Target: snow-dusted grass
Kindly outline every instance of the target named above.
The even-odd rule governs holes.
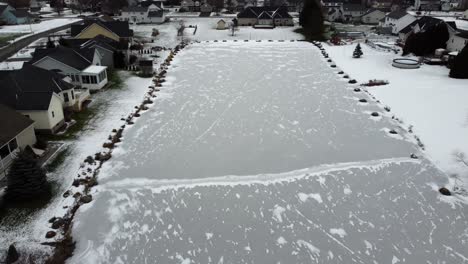
[[[125,81],[121,89],[104,90],[93,95],[90,107],[94,105],[100,105],[99,111],[88,123],[75,141],[68,142],[68,154],[63,164],[56,169],[52,174],[48,175],[50,180],[54,181],[58,190],[57,195],[46,208],[35,213],[17,222],[16,226],[7,226],[0,224],[0,261],[4,257],[3,255],[10,244],[16,242],[20,251],[31,253],[37,251],[41,252],[50,250],[50,247],[40,246],[40,242],[45,242],[45,233],[50,230],[48,220],[54,216],[63,216],[68,209],[62,206],[71,205],[71,196],[68,200],[62,197],[62,193],[70,187],[84,159],[88,156],[94,156],[95,153],[102,150],[102,145],[111,133],[112,129],[117,128],[124,123],[120,119],[127,116],[133,109],[134,106],[140,104],[151,83],[151,79],[147,79],[131,76],[129,73],[121,72],[121,78]],[[17,216],[21,216],[20,211]]]
[[[231,35],[229,30],[217,30],[216,25],[220,18],[179,18],[175,19],[171,19],[171,21],[160,25],[141,25],[131,26],[137,36],[142,36],[147,37],[151,36],[152,29],[155,28],[159,30],[160,35],[155,38],[154,45],[169,47],[173,47],[179,43],[182,39],[187,40],[197,40],[201,41],[212,40],[265,40],[292,40],[303,39],[303,36],[293,31],[298,27],[278,27],[274,29],[255,29],[251,27],[239,27],[239,30],[235,32],[234,36]],[[193,34],[194,30],[191,28],[187,28],[183,37],[177,36],[177,29],[181,20],[186,26],[193,25],[193,26],[197,25],[198,27],[195,35]]]
[[[373,50],[366,45],[362,45],[364,56],[359,59],[353,59],[352,55],[355,45],[346,46],[326,46],[326,50],[341,69],[361,83],[374,79],[389,80],[389,85],[366,88],[384,104],[390,107],[392,113],[403,121],[403,126],[407,128],[411,125],[415,134],[419,136],[426,149],[425,153],[435,164],[448,173],[457,172],[466,175],[465,179],[468,184],[468,169],[454,160],[453,153],[458,150],[468,153],[468,106],[466,102],[468,95],[468,80],[460,80],[448,78],[449,69],[441,66],[422,65],[420,69],[399,69],[392,66],[392,60],[402,56],[391,53]]]

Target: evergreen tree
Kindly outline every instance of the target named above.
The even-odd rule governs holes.
[[[358,43],[353,53],[353,58],[360,58],[363,54],[360,44]]]
[[[50,196],[50,187],[46,179],[46,175],[44,171],[37,163],[30,153],[22,151],[14,161],[7,176],[7,185],[5,199],[11,201],[24,201],[39,198],[45,198]]]
[[[451,78],[464,79],[468,79],[468,43],[457,56],[450,71],[449,75]]]
[[[304,5],[299,17],[299,23],[305,31],[307,36],[315,36],[323,33],[323,15],[320,2],[316,0],[304,0]]]

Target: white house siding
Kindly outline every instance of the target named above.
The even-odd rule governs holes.
[[[468,46],[468,39],[463,38],[455,35],[451,35],[451,36],[447,42],[447,50],[451,51],[456,51],[460,52],[467,44]]]
[[[38,132],[51,133],[55,133],[57,129],[63,125],[64,121],[64,116],[61,99],[55,94],[51,98],[51,102],[50,102],[48,110],[38,111],[18,111],[22,114],[27,116],[35,122],[34,127]]]
[[[279,18],[281,19],[276,18],[275,20],[274,18],[274,22],[276,26],[294,26],[294,23],[292,19],[284,18]]]
[[[238,18],[238,25],[241,26],[251,26],[256,24],[257,22],[257,18]]]
[[[120,15],[120,20],[125,21],[127,21],[137,23],[155,23],[157,24],[164,23],[165,19],[164,13],[163,13],[162,17],[148,17],[148,11],[146,12],[122,12],[121,17]]]
[[[377,11],[372,12],[361,17],[361,22],[367,24],[378,24],[381,19],[385,17],[385,13],[377,10]]]
[[[468,20],[468,10],[466,10],[463,15],[463,19],[464,19]]]
[[[62,102],[63,107],[72,107],[75,105],[76,101],[75,93],[74,89],[69,89],[71,90],[62,91],[62,92],[58,94]],[[68,101],[64,99],[68,98]]]
[[[122,12],[121,16],[121,20],[126,21],[138,23],[143,23],[145,17],[147,17],[147,12]]]
[[[273,23],[273,19],[258,19],[258,24],[261,25],[272,25]]]
[[[33,64],[36,66],[45,69],[53,71],[57,70],[61,71],[64,75],[75,75],[79,76],[81,72],[81,71],[78,70],[60,62],[49,57],[46,57]],[[71,83],[80,85],[81,83],[78,76],[78,80],[74,79]]]
[[[33,146],[36,142],[36,136],[34,130],[34,124],[31,124],[30,126],[18,134],[16,138],[17,142],[19,148],[23,149],[27,146]]]

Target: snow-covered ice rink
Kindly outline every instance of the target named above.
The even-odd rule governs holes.
[[[411,153],[420,154],[417,147],[377,103],[361,92],[356,92],[328,66],[316,48],[305,42],[228,42],[192,44],[179,53],[174,60],[154,106],[140,117],[124,135],[123,143],[116,149],[111,160],[101,169],[93,203],[81,207],[75,219],[73,234],[78,246],[70,263],[445,263],[468,263],[468,224],[465,205],[457,203],[454,197],[442,197],[436,190],[447,182],[447,177],[423,157],[416,159],[409,158]],[[398,135],[388,134],[389,129],[397,129]],[[378,111],[381,117],[374,118],[369,114]],[[364,97],[369,103],[358,103]]]

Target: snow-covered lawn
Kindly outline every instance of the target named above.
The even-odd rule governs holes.
[[[130,129],[126,130],[123,141],[100,171],[99,184],[94,191],[94,202],[79,209],[73,231],[78,246],[71,263],[323,263],[418,263],[435,262],[461,263],[467,259],[468,221],[464,216],[466,205],[457,203],[457,197],[443,197],[436,190],[447,183],[447,177],[433,166],[419,151],[410,134],[398,128],[398,123],[365,93],[355,91],[325,62],[316,48],[306,42],[228,42],[192,44],[175,57],[153,107],[143,114]],[[420,159],[410,159],[410,153],[416,153]],[[390,129],[396,129],[400,134],[389,134]],[[358,99],[367,99],[368,103],[359,103]],[[372,112],[380,113],[378,117],[371,117]]]
[[[124,122],[119,119],[127,116],[133,109],[134,106],[139,104],[143,99],[145,93],[151,83],[151,78],[145,79],[133,76],[125,72],[121,72],[121,77],[124,81],[123,87],[119,89],[104,90],[92,96],[92,103],[88,106],[96,109],[96,114],[84,128],[78,139],[67,143],[69,152],[65,162],[48,178],[58,184],[57,196],[52,201],[46,208],[34,214],[30,215],[25,219],[15,221],[15,226],[8,225],[0,221],[0,260],[3,260],[7,249],[10,244],[16,242],[20,252],[26,252],[31,253],[37,250],[39,255],[41,251],[47,251],[51,247],[40,246],[40,243],[45,241],[45,233],[50,230],[48,220],[53,216],[63,216],[68,209],[62,207],[64,205],[62,193],[70,187],[78,171],[80,165],[87,156],[93,156],[102,149],[102,143],[105,142],[112,130],[119,127]],[[19,211],[18,214],[12,214],[9,218],[22,215]],[[2,219],[5,221],[9,219]]]
[[[229,30],[216,30],[216,25],[220,18],[186,18],[182,19],[172,19],[170,22],[159,25],[141,25],[131,26],[137,36],[149,37],[154,27],[161,33],[155,39],[154,45],[169,47],[173,47],[179,43],[182,39],[187,40],[200,40],[198,41],[212,40],[292,40],[304,39],[302,35],[292,31],[298,27],[278,27],[274,29],[255,29],[251,27],[240,27],[232,37]],[[196,33],[193,34],[194,30],[191,28],[187,28],[183,37],[177,36],[177,29],[181,20],[186,26],[193,25],[198,27]]]
[[[454,160],[453,153],[457,151],[462,151],[468,154],[468,105],[466,101],[468,97],[468,80],[460,80],[448,78],[449,69],[443,66],[422,65],[420,69],[409,70],[399,69],[392,66],[392,60],[401,56],[396,54],[373,50],[366,45],[362,45],[364,56],[359,59],[353,59],[352,55],[355,45],[346,46],[325,46],[334,62],[353,78],[357,79],[361,83],[366,82],[371,79],[389,80],[389,85],[368,88],[369,91],[385,104],[391,107],[392,112],[403,121],[406,128],[413,126],[414,133],[419,136],[426,148],[425,154],[438,166],[447,173],[458,173],[465,175],[464,179],[468,184],[468,169]]]
[[[45,20],[35,24],[13,25],[5,25],[0,27],[0,34],[9,33],[7,34],[16,33],[27,34],[26,36],[33,34],[42,32],[69,24],[70,24],[78,21],[82,19],[72,18],[56,18],[58,19]],[[20,37],[23,38],[24,36]]]

